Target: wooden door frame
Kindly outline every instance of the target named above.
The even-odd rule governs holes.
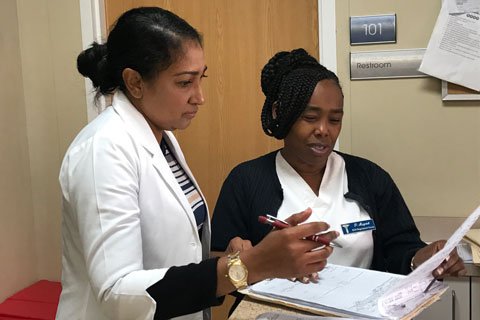
[[[318,0],[318,19],[319,51],[319,62],[331,71],[336,73],[337,69],[336,48],[336,31],[335,0]]]

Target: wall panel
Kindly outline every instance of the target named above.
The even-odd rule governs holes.
[[[413,214],[419,216],[442,216],[446,217],[467,216],[480,202],[480,101],[456,102],[441,102],[441,81],[433,78],[349,81],[349,53],[359,51],[426,48],[440,9],[440,0],[416,1],[373,0],[361,1],[336,1],[337,19],[337,47],[339,76],[344,87],[345,99],[345,120],[340,146],[341,150],[370,159],[384,168],[393,176]],[[349,46],[349,16],[384,14],[397,13],[397,44],[389,44]]]
[[[34,282],[37,277],[35,249],[34,240],[35,238],[30,174],[27,135],[27,125],[25,119],[25,106],[23,94],[22,69],[20,54],[20,41],[18,27],[16,0],[12,0],[0,1],[0,69],[0,94],[2,98],[0,109],[0,217],[0,303],[9,296],[24,287]]]

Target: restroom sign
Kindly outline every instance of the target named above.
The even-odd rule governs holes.
[[[380,51],[356,52],[350,52],[350,76],[351,80],[375,79],[396,78],[402,78],[425,77],[429,76],[418,70],[423,58],[425,51],[424,47],[419,49],[388,50]]]

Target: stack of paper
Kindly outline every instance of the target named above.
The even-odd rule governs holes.
[[[464,241],[465,241],[470,244],[473,263],[480,266],[480,229],[472,229],[468,231],[464,237]]]
[[[378,299],[405,276],[363,269],[328,264],[319,274],[318,283],[305,284],[282,279],[273,279],[260,282],[249,288],[250,294],[256,294],[273,299],[277,299],[315,310],[321,311],[320,314],[354,317],[356,318],[379,319],[383,318],[378,310],[377,303]]]
[[[467,242],[466,241],[462,241],[457,245],[456,249],[459,256],[464,262],[466,264],[472,264],[473,262],[471,245]]]
[[[394,319],[399,319],[412,310],[409,310],[415,308],[429,296],[425,296],[424,290],[428,287],[430,282],[434,279],[432,273],[450,254],[457,246],[465,235],[480,216],[480,205],[469,216],[447,241],[442,249],[422,264],[404,279],[396,284],[392,289],[379,299],[378,303],[381,314]],[[429,290],[427,294],[438,292],[442,294],[438,280]]]
[[[464,222],[447,241],[442,249],[407,276],[393,274],[363,269],[329,264],[319,274],[319,283],[304,284],[283,279],[277,279],[262,281],[241,292],[252,297],[303,309],[315,313],[369,319],[409,319],[437,300],[448,288],[441,282],[433,280],[432,273],[457,246],[467,232],[480,216],[480,207],[478,207]]]
[[[266,312],[256,317],[255,320],[341,320],[337,317],[312,316],[305,315],[291,314],[282,313],[276,312]],[[342,318],[340,319],[347,320],[347,319],[352,320],[356,320],[352,318]]]
[[[381,297],[402,280],[406,279],[406,276],[399,275],[357,268],[328,264],[325,269],[320,272],[318,283],[304,284],[283,279],[274,279],[261,282],[250,287],[248,294],[253,297],[266,300],[293,306],[302,309],[319,314],[368,319],[384,319],[378,308],[378,302]],[[446,288],[442,283],[438,282],[435,287],[428,294],[427,300]]]

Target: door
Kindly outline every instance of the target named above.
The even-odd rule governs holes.
[[[265,135],[261,129],[260,114],[264,99],[260,86],[260,73],[263,66],[273,54],[279,51],[303,47],[313,56],[318,57],[318,37],[317,0],[269,0],[265,1],[249,0],[178,0],[174,1],[162,0],[105,0],[105,8],[107,25],[111,25],[120,14],[131,8],[139,6],[158,6],[172,11],[182,17],[204,35],[204,47],[208,70],[203,86],[206,102],[188,129],[175,132],[179,140],[188,162],[206,197],[212,211],[222,183],[227,174],[236,164],[276,149],[282,146],[280,142]]]
[[[279,51],[303,47],[312,55],[318,58],[318,17],[317,0],[240,0],[171,0],[105,0],[106,21],[108,27],[126,10],[140,6],[158,6],[172,11],[187,21],[204,35],[204,47],[208,70],[208,78],[202,82],[206,101],[188,129],[175,132],[190,167],[200,185],[212,212],[223,181],[232,168],[239,163],[266,153],[281,147],[281,142],[265,135],[261,129],[260,114],[264,99],[260,86],[260,73],[262,68],[273,54]],[[218,319],[225,319],[229,305],[224,303],[222,307],[214,308],[214,316]]]

